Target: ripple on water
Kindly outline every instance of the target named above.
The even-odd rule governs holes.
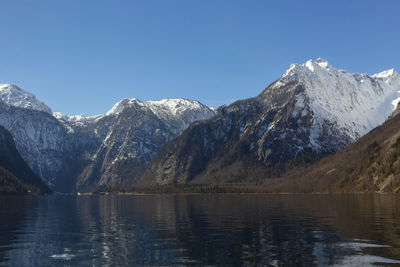
[[[109,196],[80,198],[51,196],[46,198],[16,198],[0,197],[0,265],[27,266],[42,266],[89,265],[93,266],[154,265],[248,265],[291,266],[295,265],[350,266],[380,264],[400,264],[400,196],[391,197],[370,195],[320,196],[305,195],[287,196],[248,195],[146,196]]]

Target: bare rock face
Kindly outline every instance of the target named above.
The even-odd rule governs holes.
[[[37,175],[41,177],[48,185],[53,186],[58,175],[61,169],[63,169],[66,161],[70,156],[71,148],[67,141],[68,133],[61,123],[51,115],[45,112],[16,107],[0,103],[0,124],[10,132],[15,141],[17,149],[23,158]]]
[[[10,131],[15,141],[18,150],[24,159],[38,176],[57,191],[66,192],[95,190],[99,188],[124,186],[129,185],[136,175],[154,156],[163,145],[180,134],[193,121],[205,119],[214,115],[214,111],[198,102],[184,99],[166,99],[159,101],[142,102],[135,99],[125,99],[117,103],[110,111],[103,115],[93,116],[87,116],[81,115],[71,116],[58,113],[51,113],[51,109],[41,102],[32,94],[14,85],[0,85],[0,124]]]
[[[124,99],[118,103],[108,112],[104,115],[78,121],[63,121],[64,125],[71,130],[72,143],[81,158],[81,162],[85,162],[84,166],[77,176],[76,190],[88,191],[101,188],[111,188],[131,185],[142,171],[144,166],[148,164],[162,146],[180,134],[191,122],[208,118],[214,115],[214,111],[196,101],[181,99],[167,99],[160,101],[141,102],[135,99]]]
[[[95,190],[101,188],[172,183],[185,183],[258,181],[267,177],[279,176],[291,167],[309,163],[323,156],[340,150],[382,123],[390,116],[400,100],[400,75],[392,69],[375,75],[353,74],[336,69],[323,60],[319,59],[301,64],[292,64],[280,78],[269,86],[258,96],[221,107],[216,111],[196,101],[181,99],[168,99],[144,102],[134,99],[124,99],[116,104],[105,114],[94,116],[77,115],[73,116],[55,113],[32,94],[14,85],[0,85],[0,124],[10,131],[21,155],[37,175],[57,191],[67,192]]]
[[[309,163],[323,156],[340,150],[385,121],[392,113],[400,99],[400,76],[393,69],[371,76],[364,74],[351,74],[334,68],[321,59],[300,65],[292,64],[282,77],[270,85],[258,97],[236,102],[227,107],[219,108],[216,116],[206,121],[194,123],[179,137],[166,145],[146,168],[146,172],[140,180],[141,184],[149,184],[186,183],[190,182],[201,183],[256,181],[270,177],[278,177],[289,168],[300,164]]]
[[[5,128],[0,126],[0,195],[5,194],[47,194],[51,192],[50,188],[36,175],[22,158],[16,149],[14,141],[10,133]]]

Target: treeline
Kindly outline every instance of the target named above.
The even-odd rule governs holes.
[[[22,183],[11,173],[7,170],[0,166],[0,195],[22,195],[38,193],[32,188],[30,188]]]
[[[358,165],[347,170],[347,174],[339,186],[344,187],[358,188],[362,191],[381,191],[398,192],[400,189],[400,137],[397,137],[394,142],[390,142],[391,140],[379,143],[375,141],[370,144],[365,151],[364,155],[360,159]]]
[[[266,188],[261,187],[257,184],[253,183],[234,183],[230,184],[174,184],[158,185],[146,187],[136,187],[127,189],[123,189],[115,190],[112,189],[100,190],[93,193],[97,194],[113,193],[140,194],[203,194],[213,194],[218,193],[222,194],[241,193],[267,193]]]

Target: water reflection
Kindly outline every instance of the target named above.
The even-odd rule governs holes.
[[[255,263],[270,266],[354,265],[380,263],[394,264],[400,262],[400,197],[395,195],[218,195],[175,195],[165,196],[150,195],[146,196],[54,196],[39,198],[0,197],[0,264],[20,266],[64,266],[87,265],[97,266],[140,265],[251,265]]]

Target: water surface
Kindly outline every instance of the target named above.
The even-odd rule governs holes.
[[[162,265],[223,265],[242,266],[258,264],[268,266],[280,266],[379,265],[400,266],[400,195],[362,195],[155,195],[133,196],[60,196],[38,197],[0,197],[0,265],[10,266],[108,266],[137,265],[141,266]]]

